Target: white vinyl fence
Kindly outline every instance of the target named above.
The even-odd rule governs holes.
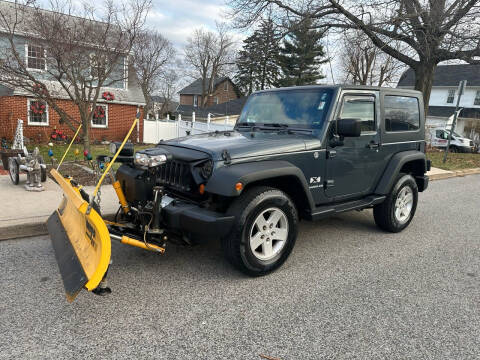
[[[182,119],[181,115],[178,116],[178,121],[171,121],[168,117],[164,120],[155,119],[151,120],[144,120],[144,133],[143,142],[149,144],[155,144],[162,140],[168,140],[181,137],[219,131],[232,130],[234,126],[234,119],[232,119],[228,116],[222,117],[220,122],[209,115],[207,119],[196,119],[195,113],[192,113],[192,117],[187,121]]]

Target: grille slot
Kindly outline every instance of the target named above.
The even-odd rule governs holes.
[[[186,163],[174,160],[171,160],[160,166],[157,175],[157,181],[161,184],[184,190],[189,190],[189,185],[191,181],[191,175],[189,172],[189,165]]]

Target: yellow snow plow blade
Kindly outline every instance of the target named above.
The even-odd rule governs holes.
[[[107,272],[110,261],[111,251],[111,237],[104,221],[95,209],[95,198],[105,177],[110,171],[113,164],[116,160],[139,120],[141,114],[137,112],[137,116],[125,138],[100,178],[92,194],[89,196],[69,178],[65,178],[57,171],[79,132],[80,126],[77,130],[56,170],[52,169],[51,174],[63,191],[64,197],[60,207],[50,217],[47,222],[47,226],[50,236],[68,300],[72,302],[83,287],[90,291],[97,288]],[[138,246],[133,240],[131,245]]]
[[[64,198],[59,208],[49,218],[47,224],[52,243],[68,300],[73,301],[81,289],[85,288],[90,291],[97,287],[108,269],[111,253],[111,242],[108,230],[102,218],[92,207],[87,215],[89,204],[81,196],[79,188],[73,186],[69,179],[64,178],[58,171],[52,169],[51,174],[63,190]]]

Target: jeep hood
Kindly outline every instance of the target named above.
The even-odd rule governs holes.
[[[310,134],[279,132],[267,132],[263,131],[247,132],[230,131],[197,135],[161,142],[159,146],[165,146],[165,145],[196,150],[209,154],[214,160],[222,160],[222,153],[227,150],[231,159],[279,154],[314,149],[320,147],[320,140],[316,137]]]

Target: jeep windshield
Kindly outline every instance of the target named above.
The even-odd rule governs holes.
[[[310,88],[312,89],[285,90],[261,92],[251,95],[240,116],[236,124],[236,129],[247,128],[267,128],[316,129],[321,128],[329,111],[334,91],[330,88]]]

